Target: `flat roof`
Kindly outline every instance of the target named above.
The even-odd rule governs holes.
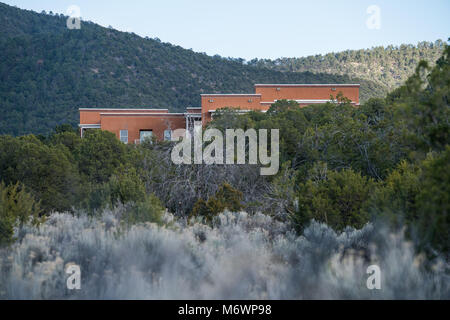
[[[261,111],[259,110],[243,109],[234,109],[234,112],[241,113],[247,113],[253,111]],[[207,112],[212,113],[216,113],[221,109],[217,109],[213,110],[210,110]]]
[[[109,116],[167,116],[165,117],[172,116],[184,116],[185,113],[100,113],[100,115]]]
[[[261,94],[201,94],[201,96],[246,96],[244,97],[253,96],[261,96]]]
[[[117,108],[79,108],[80,111],[144,111],[169,111],[169,109],[157,109],[139,108],[129,108],[125,109]]]
[[[302,87],[321,86],[339,87],[350,86],[360,86],[360,84],[256,84],[253,86],[258,87]]]
[[[338,100],[324,99],[286,99],[289,101],[295,101],[298,103],[309,103],[314,104],[314,103],[318,104],[330,102],[335,102]],[[261,102],[261,104],[273,104],[281,100],[275,100],[273,101],[269,101]],[[351,103],[355,103],[355,101],[351,101]]]

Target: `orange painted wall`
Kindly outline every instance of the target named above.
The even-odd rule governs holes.
[[[204,125],[211,120],[211,113],[208,111],[229,107],[234,108],[238,108],[242,110],[265,110],[261,103],[261,96],[257,95],[250,94],[248,95],[202,95],[201,99],[202,111],[202,120]],[[211,99],[214,102],[210,102]]]
[[[100,114],[108,112],[109,113],[134,113],[138,112],[153,113],[166,113],[170,112],[166,109],[159,109],[161,110],[153,109],[129,109],[125,110],[121,109],[80,109],[80,124],[100,124],[101,120]]]
[[[187,113],[198,114],[196,113],[201,113],[202,108],[200,107],[198,108],[191,108],[187,109]]]
[[[164,131],[169,129],[173,130],[182,128],[186,128],[184,115],[180,114],[154,115],[135,115],[122,113],[122,114],[113,115],[109,114],[107,115],[101,114],[101,129],[112,132],[120,139],[120,130],[128,130],[128,140],[131,145],[136,141],[140,139],[140,130],[152,130],[154,135],[160,140],[164,140]]]
[[[357,104],[359,104],[359,85],[339,86],[327,85],[319,86],[261,86],[255,85],[255,92],[262,95],[262,102],[270,102],[283,99],[294,100],[329,100],[331,94],[335,97],[341,91],[344,95],[344,96],[350,99]],[[336,88],[336,91],[333,91],[332,88]],[[281,89],[278,92],[277,88]]]

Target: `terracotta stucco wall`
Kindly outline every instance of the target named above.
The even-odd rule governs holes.
[[[202,111],[202,116],[203,124],[205,124],[211,120],[211,115],[208,111],[229,107],[234,108],[238,108],[242,110],[264,110],[264,108],[261,104],[261,95],[247,94],[249,95],[202,95],[201,99]]]
[[[134,113],[138,112],[153,113],[166,113],[170,112],[166,109],[125,109],[127,110],[121,109],[80,109],[80,124],[100,124],[101,119],[100,114],[103,113]]]
[[[128,142],[131,144],[140,139],[140,130],[149,130],[153,131],[153,136],[156,136],[160,140],[164,140],[164,131],[169,129],[173,130],[180,129],[185,129],[186,125],[184,115],[169,114],[165,115],[143,115],[121,114],[113,115],[109,114],[107,115],[101,114],[101,129],[112,132],[120,139],[120,130],[128,130]]]
[[[261,102],[272,102],[276,100],[286,99],[291,100],[329,100],[331,94],[335,97],[341,91],[344,95],[344,96],[350,99],[357,104],[359,104],[359,85],[339,86],[328,85],[314,86],[261,86],[255,85],[255,92],[262,95]]]

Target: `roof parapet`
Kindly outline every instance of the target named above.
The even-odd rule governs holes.
[[[318,86],[329,87],[360,87],[360,84],[255,84],[254,87],[314,87]]]

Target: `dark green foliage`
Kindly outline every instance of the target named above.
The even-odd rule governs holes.
[[[345,103],[338,104],[330,103],[300,108],[295,101],[279,101],[265,114],[255,112],[242,116],[227,110],[225,119],[234,125],[234,128],[276,129],[280,129],[280,163],[290,161],[293,168],[299,170],[299,177],[305,177],[312,165],[318,161],[326,162],[329,168],[338,170],[350,167],[376,179],[385,177],[387,170],[395,166],[400,160],[405,158],[406,148],[393,121],[390,109],[383,101],[373,99],[359,109]],[[210,125],[222,130],[226,128],[223,117],[218,117]]]
[[[424,162],[423,174],[421,178],[421,191],[416,198],[419,216],[417,223],[419,235],[422,240],[422,246],[428,246],[437,249],[442,252],[450,252],[450,181],[450,148],[448,145],[445,151],[439,156],[428,159]]]
[[[8,184],[13,184],[20,182],[31,189],[33,195],[41,201],[42,209],[46,212],[53,210],[57,210],[61,211],[70,210],[75,200],[77,194],[80,187],[80,183],[76,166],[72,156],[68,149],[60,144],[55,146],[47,145],[32,135],[18,138],[14,138],[9,136],[0,136],[0,180]]]
[[[407,81],[405,85],[399,88],[388,96],[387,101],[392,103],[399,122],[403,120],[406,130],[405,135],[405,139],[412,141],[416,149],[420,149],[425,152],[432,150],[444,150],[450,139],[450,125],[449,121],[450,115],[449,101],[450,91],[450,47],[446,47],[444,54],[438,61],[436,67],[431,70],[426,62],[420,63],[416,70],[416,73]]]
[[[112,206],[111,193],[110,187],[109,183],[103,183],[99,184],[95,183],[88,183],[86,182],[82,191],[80,195],[79,205],[77,206],[87,211],[88,215],[94,215],[99,212],[102,212],[106,208]]]
[[[281,112],[286,112],[292,110],[298,110],[299,106],[299,105],[296,101],[283,99],[284,100],[279,100],[273,104],[271,106],[267,112],[268,114],[273,115],[274,115]]]
[[[24,187],[17,184],[7,186],[2,182],[0,184],[0,247],[9,244],[13,241],[14,227],[17,226],[22,225],[30,221],[36,223],[40,223],[39,215],[41,211],[39,204],[32,195],[25,191]]]
[[[223,108],[216,111],[214,115],[214,121],[211,126],[220,130],[224,133],[226,129],[230,129],[239,128],[246,129],[254,127],[254,123],[251,117],[241,117],[237,115],[238,108],[230,108],[226,107],[228,108]],[[255,115],[261,113],[254,110],[251,114]]]
[[[117,174],[113,175],[109,181],[110,194],[113,205],[119,202],[124,204],[130,202],[139,202],[144,200],[146,196],[145,187],[142,181],[137,173],[135,168],[125,169],[120,168]]]
[[[146,222],[162,223],[164,208],[157,197],[146,190],[142,175],[137,164],[140,160],[139,151],[132,146],[127,146],[119,141],[114,134],[97,130],[86,132],[85,138],[81,139],[71,126],[58,126],[50,136],[39,139],[32,135],[16,138],[9,136],[0,136],[0,180],[12,186],[7,188],[1,185],[2,198],[0,205],[0,230],[4,236],[0,241],[5,244],[10,242],[14,226],[29,221],[30,217],[39,214],[49,214],[53,211],[62,211],[76,209],[81,209],[91,215],[101,212],[106,208],[125,205],[125,210],[122,219],[127,225]],[[19,182],[24,184],[30,192],[30,195],[24,191],[24,187],[18,185]],[[35,203],[32,195],[39,199],[40,203]]]
[[[212,221],[212,220],[215,215],[213,212],[212,208],[209,207],[207,202],[203,199],[199,199],[195,204],[192,211],[192,217],[202,217],[207,221]]]
[[[312,219],[325,223],[337,230],[342,230],[348,226],[360,228],[369,221],[368,215],[364,214],[361,209],[370,196],[374,188],[375,184],[373,180],[351,170],[333,171],[328,171],[325,164],[318,163],[309,173],[309,179],[298,187],[298,211],[293,217],[294,222],[298,228],[302,228],[308,224]]]
[[[439,156],[430,154],[421,164],[414,165],[403,162],[389,175],[384,183],[378,188],[369,202],[368,207],[371,213],[388,219],[396,227],[408,226],[408,234],[418,239],[422,248],[427,249],[434,248],[444,252],[449,252],[450,237],[449,239],[450,221],[449,211],[450,207],[450,146]]]
[[[230,185],[228,183],[224,183],[219,189],[214,197],[217,201],[217,211],[221,210],[222,207],[234,212],[238,212],[243,208],[241,203],[243,199],[243,195],[240,191],[235,189]]]
[[[228,183],[224,183],[219,189],[215,195],[215,196],[209,198],[207,202],[202,199],[199,199],[194,206],[192,212],[192,216],[196,217],[200,217],[204,218],[208,222],[212,222],[213,218],[227,209],[233,212],[237,212],[243,209],[242,203],[243,195],[240,191],[235,189],[230,185]]]
[[[51,144],[56,145],[60,144],[66,147],[73,155],[80,148],[81,140],[79,134],[77,133],[72,132],[68,131],[63,131],[65,132],[62,132],[51,135],[49,139],[48,139]]]
[[[159,199],[153,194],[143,196],[145,197],[142,200],[132,204],[122,219],[128,224],[147,223],[145,222],[155,223],[159,225],[163,225],[163,219],[164,209]]]
[[[92,130],[87,132],[84,138],[82,139],[83,143],[78,146],[76,153],[76,157],[79,164],[79,169],[81,174],[86,176],[89,180],[98,183],[107,182],[118,167],[126,163],[129,156],[127,152],[127,146],[120,142],[113,133],[97,130]]]
[[[39,139],[33,135],[16,138],[9,136],[0,136],[0,180],[7,184],[23,183],[36,198],[40,200],[43,213],[49,213],[53,211],[71,211],[73,207],[83,208],[91,213],[119,203],[138,202],[146,202],[146,190],[134,162],[139,159],[136,155],[136,150],[123,144],[111,133],[98,130],[87,132],[85,138],[81,138],[66,126],[64,130],[58,130],[50,136]]]
[[[422,168],[416,165],[411,164],[406,161],[402,161],[388,176],[378,187],[373,194],[367,206],[369,211],[373,216],[377,216],[387,218],[394,227],[402,227],[405,223],[409,224],[417,220],[417,212],[416,197],[422,188],[420,178],[422,174]]]

